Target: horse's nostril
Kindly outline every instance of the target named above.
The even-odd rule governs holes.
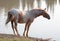
[[[50,19],[50,18],[51,17],[47,18]]]

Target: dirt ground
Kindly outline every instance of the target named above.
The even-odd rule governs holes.
[[[46,39],[38,38],[28,37],[18,36],[20,37],[10,34],[0,34],[0,41],[52,41],[51,38]],[[53,41],[55,41],[54,39]]]

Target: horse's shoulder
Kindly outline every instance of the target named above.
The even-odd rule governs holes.
[[[19,10],[18,12],[20,16],[21,14],[23,16],[25,14],[24,11]]]

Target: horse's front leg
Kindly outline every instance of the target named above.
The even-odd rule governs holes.
[[[14,29],[13,21],[11,21],[11,25],[13,30],[14,35],[16,35]]]
[[[26,31],[27,29],[26,35],[28,38],[28,34],[29,28],[32,22],[28,22],[27,27]]]

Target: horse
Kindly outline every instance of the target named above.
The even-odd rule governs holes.
[[[40,9],[32,9],[28,11],[27,9],[27,11],[23,11],[15,9],[11,9],[13,10],[8,11],[8,16],[6,22],[7,25],[10,21],[11,23],[14,35],[16,35],[17,32],[17,35],[19,35],[17,28],[17,23],[26,23],[25,26],[24,33],[23,31],[23,36],[29,37],[28,36],[28,32],[31,24],[34,20],[36,18],[40,16],[44,16],[43,17],[48,19],[49,21],[50,17],[49,15],[45,10],[44,8],[44,10]],[[14,23],[14,24],[13,25],[13,23]],[[15,32],[16,30],[16,33]]]

